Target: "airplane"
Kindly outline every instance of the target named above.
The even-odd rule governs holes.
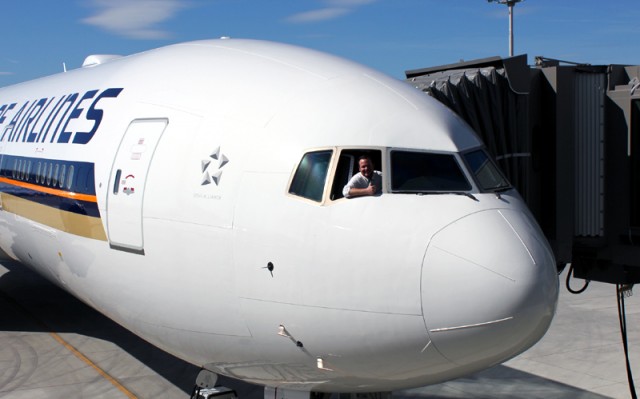
[[[438,383],[494,366],[527,350],[545,334],[553,318],[558,298],[556,267],[551,248],[521,197],[503,176],[472,129],[447,108],[410,85],[352,61],[308,49],[266,41],[222,38],[177,44],[129,56],[89,55],[81,68],[0,89],[0,249],[155,346],[200,367],[212,381],[220,374],[265,386],[265,397],[301,398],[320,393],[377,393]],[[364,154],[382,174],[382,195],[346,199],[341,192]]]

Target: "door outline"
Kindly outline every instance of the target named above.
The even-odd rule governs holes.
[[[156,148],[169,122],[167,118],[145,118],[132,120],[123,136],[113,160],[109,180],[109,186],[107,192],[107,233],[109,244],[112,249],[144,255],[143,206],[146,181]]]

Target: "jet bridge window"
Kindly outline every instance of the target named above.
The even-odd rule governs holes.
[[[503,176],[495,165],[483,150],[475,150],[464,155],[465,159],[476,179],[481,189],[485,191],[493,191],[505,189],[511,187],[508,181]]]
[[[329,167],[333,151],[329,150],[306,153],[303,157],[292,180],[289,192],[291,194],[303,197],[318,202],[322,201],[323,194]]]
[[[393,192],[404,193],[437,192],[457,192],[468,191],[472,188],[455,158],[453,154],[443,154],[408,151],[401,151],[393,150],[391,154],[391,188]]]

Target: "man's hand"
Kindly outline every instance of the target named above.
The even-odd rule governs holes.
[[[365,190],[366,190],[366,194],[364,195],[374,195],[376,193],[377,187],[371,183]]]

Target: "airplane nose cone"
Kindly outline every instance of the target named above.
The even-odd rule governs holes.
[[[422,282],[423,315],[433,345],[452,362],[467,365],[477,362],[485,364],[502,362],[522,352],[537,342],[548,329],[555,311],[558,295],[558,283],[554,258],[544,236],[529,215],[518,210],[494,209],[471,214],[450,224],[434,235],[428,246],[423,263]]]

